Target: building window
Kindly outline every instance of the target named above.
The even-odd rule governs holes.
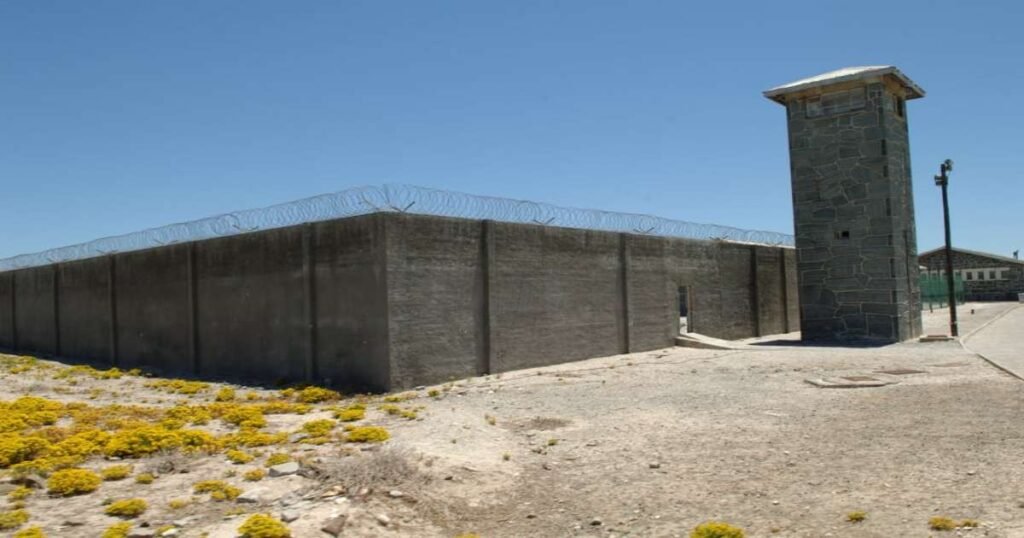
[[[905,117],[905,100],[900,97],[896,97],[894,103],[895,111],[897,116],[901,118]]]
[[[969,281],[973,280],[973,272],[971,271],[965,271],[966,276],[965,280]]]
[[[985,271],[983,270],[978,270],[980,271],[976,271],[978,280],[985,280]]]
[[[850,90],[828,93],[816,98],[811,98],[806,101],[806,117],[811,118],[819,117],[842,113],[860,109],[864,107],[865,103],[865,88],[858,88]]]
[[[992,280],[996,280],[997,278],[997,271],[993,270],[990,270],[989,273],[989,279]]]

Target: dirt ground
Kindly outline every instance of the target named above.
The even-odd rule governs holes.
[[[152,528],[174,523],[177,536],[232,537],[249,512],[298,517],[288,525],[295,537],[329,536],[320,530],[326,520],[348,517],[340,536],[455,536],[471,532],[483,537],[587,536],[684,537],[703,520],[722,520],[743,528],[749,537],[910,537],[949,536],[1024,537],[1024,385],[955,342],[909,343],[874,348],[801,346],[790,336],[742,342],[735,350],[670,349],[616,356],[423,387],[398,406],[416,411],[414,420],[385,414],[380,397],[368,401],[366,422],[387,427],[393,438],[382,445],[329,444],[312,446],[296,441],[261,451],[288,451],[313,468],[348,461],[371,466],[399,458],[411,466],[380,474],[367,489],[339,491],[332,482],[366,469],[346,467],[329,477],[289,475],[246,484],[235,475],[224,479],[248,491],[263,488],[255,503],[216,503],[198,498],[181,512],[163,508],[170,498],[190,497],[190,485],[200,478],[221,478],[237,467],[219,455],[191,457],[188,473],[165,474],[148,486],[128,481],[106,483],[94,494],[55,500],[39,493],[26,500],[26,509],[49,536],[96,536],[117,519],[101,514],[104,498],[145,497],[153,508],[140,518]],[[167,405],[176,400],[144,387],[144,379],[84,380],[71,394],[55,392],[57,381],[10,373],[1,379],[0,399],[12,399],[26,393],[66,401],[85,399],[95,387],[105,391],[90,403],[129,401],[142,405]],[[966,334],[998,320],[1009,304],[966,305],[960,330]],[[332,416],[320,405],[307,415],[271,415],[268,431],[295,431],[304,421]],[[819,388],[806,381],[862,376],[891,383],[873,388]],[[979,528],[944,532],[929,530],[929,517],[979,520]],[[926,334],[945,331],[944,310],[926,315]],[[853,510],[868,513],[863,523],[845,521]],[[84,465],[96,469],[112,463],[99,458]],[[150,458],[130,461],[141,469]],[[212,391],[195,398],[211,401]]]

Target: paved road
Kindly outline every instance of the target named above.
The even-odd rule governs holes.
[[[986,357],[986,358],[1013,373],[1019,378],[1024,379],[1024,305],[1017,305],[1008,312],[967,338],[963,343],[967,348]]]

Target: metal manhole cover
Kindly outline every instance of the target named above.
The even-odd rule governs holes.
[[[920,370],[901,368],[896,369],[882,370],[877,371],[877,373],[892,375],[901,375],[922,374],[927,372]]]

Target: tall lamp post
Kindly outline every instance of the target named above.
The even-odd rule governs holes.
[[[942,193],[945,233],[946,272],[950,313],[950,328],[952,337],[958,337],[958,326],[956,308],[955,288],[953,270],[948,194],[948,177],[953,168],[953,161],[947,158],[940,166],[940,175],[934,176],[935,184],[941,187]]]

